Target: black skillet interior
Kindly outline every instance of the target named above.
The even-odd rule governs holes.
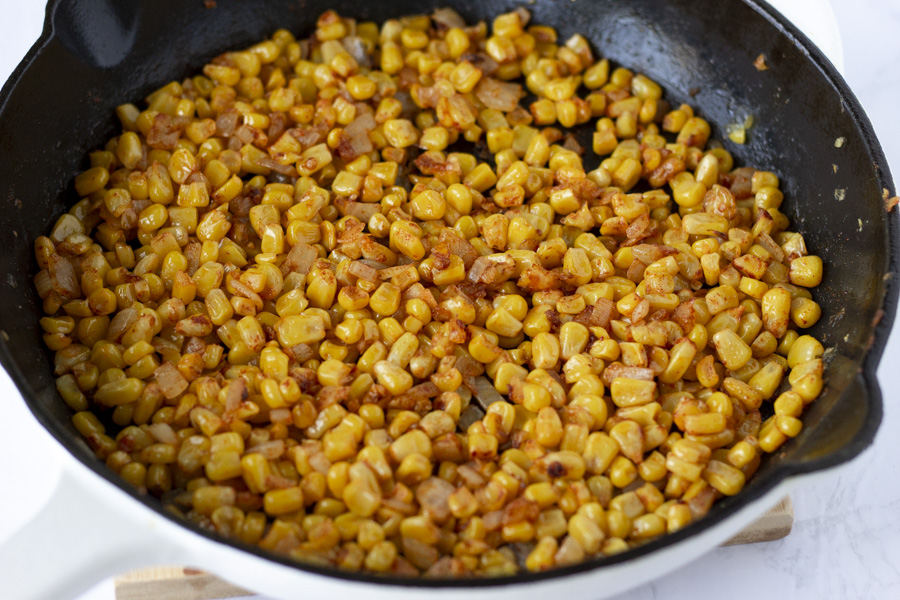
[[[526,4],[536,22],[557,27],[563,39],[576,32],[587,36],[599,54],[660,81],[672,101],[688,101],[714,125],[714,136],[721,140],[723,127],[752,113],[755,122],[745,146],[724,142],[738,163],[775,171],[781,176],[788,216],[827,266],[825,281],[815,292],[826,316],[810,331],[834,349],[828,368],[826,393],[806,411],[804,432],[766,463],[741,495],[722,501],[707,518],[675,534],[615,557],[546,573],[480,582],[434,580],[414,585],[489,585],[557,576],[634,558],[679,540],[721,520],[765,493],[787,476],[829,467],[852,459],[871,443],[883,412],[875,371],[893,320],[897,299],[898,218],[885,213],[881,193],[894,191],[885,159],[861,107],[827,60],[804,36],[764,4],[734,0],[537,0]],[[114,106],[140,98],[169,80],[185,77],[221,51],[247,46],[283,26],[299,36],[310,35],[317,15],[328,9],[363,20],[383,20],[451,4],[470,22],[488,18],[522,4],[508,0],[395,0],[389,3],[344,0],[219,0],[163,0],[120,2],[113,0],[50,1],[45,32],[2,91],[0,121],[0,195],[5,207],[0,213],[0,282],[0,358],[39,421],[85,465],[126,490],[95,458],[70,425],[70,416],[55,392],[50,355],[44,350],[37,321],[42,307],[30,281],[37,270],[32,245],[76,199],[71,178],[86,167],[86,152],[102,144],[115,130]],[[312,567],[300,567],[345,578],[409,584],[413,583]],[[153,510],[172,518],[157,501],[128,491]],[[770,70],[759,72],[752,62],[763,53]],[[245,550],[276,560],[284,560],[237,544]],[[201,535],[221,540],[188,524]]]

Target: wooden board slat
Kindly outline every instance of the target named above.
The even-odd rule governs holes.
[[[254,595],[253,593],[224,581],[215,576],[180,567],[158,567],[131,572],[115,580],[116,600],[215,600]]]
[[[791,532],[793,521],[793,506],[789,496],[784,498],[775,506],[752,524],[723,544],[724,546],[755,543],[759,542],[772,541],[786,537]]]
[[[183,567],[169,566],[137,570],[116,578],[116,600],[215,600],[248,596],[252,597],[253,593],[226,582],[215,576]],[[723,544],[725,546],[777,540],[787,536],[791,532],[793,521],[793,508],[790,497],[785,497],[778,504],[741,532]]]

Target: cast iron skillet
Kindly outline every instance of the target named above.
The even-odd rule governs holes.
[[[585,34],[600,54],[660,81],[671,100],[687,100],[714,125],[714,136],[723,139],[721,128],[748,112],[756,117],[746,146],[726,144],[738,163],[776,171],[782,179],[788,216],[826,265],[825,279],[815,293],[825,317],[810,331],[831,348],[826,391],[805,413],[803,432],[766,462],[741,494],[721,501],[706,518],[680,531],[620,555],[547,572],[488,580],[401,580],[300,565],[182,523],[201,536],[301,569],[345,579],[418,586],[488,586],[559,577],[641,557],[701,532],[766,494],[787,477],[825,469],[849,461],[871,443],[882,417],[881,395],[875,374],[897,306],[898,218],[885,212],[881,194],[894,194],[886,161],[862,108],[830,63],[799,31],[765,4],[754,0],[540,0],[528,5],[536,22],[558,27],[562,39],[575,32]],[[157,500],[135,493],[94,457],[70,424],[70,414],[56,395],[50,355],[44,350],[37,321],[42,307],[30,280],[37,271],[32,244],[76,198],[71,178],[86,167],[85,152],[103,144],[116,128],[113,106],[140,98],[162,84],[198,71],[205,61],[226,50],[243,47],[285,26],[302,37],[312,31],[317,14],[331,8],[343,15],[379,21],[450,4],[468,20],[489,19],[520,4],[507,0],[396,0],[386,3],[345,0],[221,0],[211,9],[200,0],[157,0],[122,2],[113,0],[49,1],[44,33],[0,93],[0,200],[0,282],[0,359],[39,422],[82,463],[156,512],[178,522]],[[752,62],[762,52],[770,68],[760,73]]]

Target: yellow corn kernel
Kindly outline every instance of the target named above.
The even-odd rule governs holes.
[[[109,171],[103,167],[97,166],[87,170],[75,177],[74,185],[77,193],[83,197],[91,194],[104,188],[109,180]]]
[[[419,140],[419,133],[411,121],[404,119],[392,119],[385,122],[383,126],[384,134],[389,144],[396,148],[405,148],[414,144]]]
[[[303,508],[304,504],[303,490],[299,487],[295,486],[283,489],[271,490],[264,493],[263,500],[263,508],[266,513],[273,516],[279,516],[295,512]]]
[[[610,392],[614,405],[621,407],[638,406],[654,401],[657,391],[657,386],[655,381],[648,381],[633,379],[622,377],[617,377],[612,383]]]
[[[809,255],[796,258],[791,261],[790,266],[789,276],[791,284],[808,288],[817,286],[821,282],[823,274],[823,266],[822,259],[817,256]]]
[[[799,297],[791,300],[791,320],[796,326],[804,329],[813,326],[821,317],[822,312],[819,304],[808,298]]]
[[[712,342],[720,359],[727,369],[734,370],[741,368],[752,358],[752,352],[750,348],[733,330],[727,328],[715,333],[712,337]]]
[[[413,381],[412,376],[405,370],[386,360],[377,361],[373,366],[374,373],[379,384],[383,386],[394,395],[399,395],[404,393],[412,387]]]

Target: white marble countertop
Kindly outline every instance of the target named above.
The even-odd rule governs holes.
[[[900,597],[900,457],[890,443],[900,425],[900,373],[894,366],[900,363],[900,326],[895,326],[878,375],[885,394],[884,421],[874,445],[847,469],[820,479],[794,492],[795,526],[789,537],[775,542],[716,549],[661,581],[649,583],[617,598],[632,600],[729,597],[736,600],[765,598],[822,599],[883,599]],[[826,0],[769,0],[802,27],[839,66],[843,46],[843,73],[870,117],[896,176],[900,175],[900,122],[896,119],[900,85],[900,3],[890,0],[831,0],[840,36],[836,35]],[[53,479],[36,479],[13,461],[0,462],[0,515],[0,542],[41,505],[33,499],[47,496]],[[0,81],[4,81],[39,34],[43,15],[42,2],[0,0]],[[7,457],[35,432],[33,421],[19,428],[9,424],[29,419],[4,371],[0,371],[0,404],[8,431],[0,441],[0,455]],[[113,582],[105,580],[78,600],[114,600]],[[34,493],[29,504],[17,499],[17,488],[26,484]]]

